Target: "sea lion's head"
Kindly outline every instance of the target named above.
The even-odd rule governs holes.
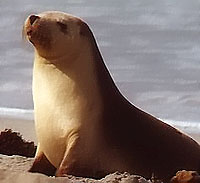
[[[89,29],[86,23],[80,19],[71,15],[62,12],[50,11],[51,12],[46,12],[36,15],[30,15],[25,22],[24,27],[24,34],[29,41],[33,44],[36,50],[39,55],[48,59],[57,59],[61,57],[73,57],[77,55],[82,47],[84,47],[84,40],[80,37],[86,37]]]

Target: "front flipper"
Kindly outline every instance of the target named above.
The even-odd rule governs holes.
[[[54,176],[56,171],[56,169],[49,161],[45,155],[42,151],[41,152],[38,144],[38,147],[35,159],[33,163],[33,164],[29,170],[29,172],[35,172],[44,174],[50,176]]]
[[[61,163],[59,167],[56,172],[56,176],[61,177],[61,176],[72,175],[76,175],[77,177],[77,170],[74,170],[78,168],[79,170],[79,165],[78,167],[77,163],[80,159],[79,155],[81,154],[80,144],[79,140],[80,141],[78,133],[71,133],[73,134],[69,135],[69,139],[67,144],[67,148],[65,154]]]
[[[62,161],[59,167],[56,172],[56,176],[60,177],[61,176],[67,176],[71,175],[79,177],[102,178],[104,175],[105,177],[105,172],[99,170],[99,164],[94,153],[91,153],[92,148],[88,147],[86,140],[83,140],[78,133],[74,133],[69,138],[66,151]]]

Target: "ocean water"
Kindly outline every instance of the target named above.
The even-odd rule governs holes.
[[[33,57],[33,49],[31,45],[23,40],[21,35],[23,23],[27,16],[31,14],[49,10],[57,10],[62,11],[76,15],[87,21],[93,31],[107,66],[114,80],[121,91],[133,104],[159,118],[164,119],[171,124],[189,128],[193,128],[200,131],[200,26],[200,0],[194,0],[130,0],[123,1],[119,0],[61,0],[57,1],[49,0],[18,0],[14,2],[10,0],[0,1],[0,110],[0,116],[12,116],[16,118],[25,117],[29,119],[33,119],[33,106],[31,89]]]

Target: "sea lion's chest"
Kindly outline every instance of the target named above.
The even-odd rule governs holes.
[[[101,99],[95,84],[93,77],[85,79],[85,78],[80,76],[80,79],[75,78],[75,80],[69,77],[64,73],[57,69],[52,65],[47,65],[35,64],[34,68],[33,77],[33,92],[34,108],[35,116],[36,132],[38,141],[43,149],[43,151],[48,152],[50,158],[56,155],[51,149],[59,149],[59,158],[55,159],[61,159],[66,148],[68,137],[72,132],[82,131],[82,138],[87,139],[92,139],[96,129],[100,120],[101,116]],[[50,154],[52,151],[52,155]]]
[[[64,74],[52,66],[51,65],[44,67],[41,65],[36,65],[34,69],[33,80],[33,95],[35,115],[36,124],[36,128],[43,133],[43,131],[47,130],[51,132],[51,138],[57,138],[58,134],[61,136],[66,136],[67,131],[71,129],[79,126],[80,119],[86,111],[87,105],[83,98],[81,98],[77,90],[74,82]]]

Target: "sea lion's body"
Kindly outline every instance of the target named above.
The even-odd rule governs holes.
[[[25,25],[25,30],[30,40],[35,46],[35,56],[33,78],[33,93],[35,116],[37,138],[39,143],[35,162],[30,171],[37,172],[41,172],[50,175],[56,173],[57,176],[62,176],[66,174],[70,174],[78,176],[98,178],[115,171],[134,173],[149,178],[153,175],[163,180],[169,180],[177,171],[182,169],[191,170],[200,170],[200,147],[194,140],[168,125],[135,107],[124,98],[115,85],[104,63],[92,33],[86,23],[79,19],[70,15],[58,12],[47,12],[36,16],[29,17]],[[44,32],[43,27],[50,34],[46,36],[40,36]]]

